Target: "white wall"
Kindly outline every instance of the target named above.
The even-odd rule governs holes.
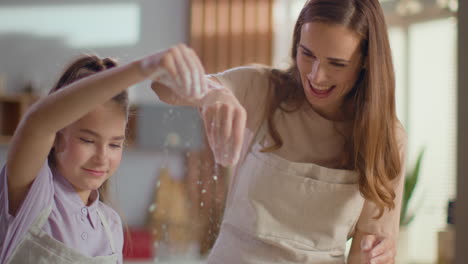
[[[98,0],[94,1],[67,1],[65,6],[62,1],[54,0],[3,0],[0,4],[0,10],[9,8],[52,7],[83,6],[91,7],[97,5],[133,4],[140,7],[140,39],[135,45],[127,46],[101,47],[84,47],[77,50],[65,44],[63,39],[56,36],[43,37],[15,32],[0,35],[0,73],[7,73],[7,91],[11,92],[20,89],[27,81],[32,79],[40,90],[48,91],[55,81],[66,64],[75,56],[81,53],[96,52],[98,55],[116,57],[123,63],[180,42],[187,42],[189,30],[189,0],[115,1]],[[108,23],[109,30],[114,26],[107,21],[112,20],[112,13],[103,13],[99,26]],[[139,100],[146,101],[155,97],[152,95],[148,97],[148,93],[138,91],[135,97]],[[56,21],[65,24],[71,21]],[[83,27],[83,30],[92,30],[90,28]],[[87,17],[82,17],[85,22]],[[2,21],[3,24],[9,21]]]

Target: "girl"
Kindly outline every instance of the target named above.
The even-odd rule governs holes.
[[[1,205],[0,218],[0,263],[122,263],[123,232],[120,219],[116,212],[105,204],[105,188],[108,180],[120,164],[128,115],[128,103],[127,88],[162,71],[167,85],[176,84],[179,89],[186,88],[200,93],[205,84],[200,81],[204,71],[199,64],[189,67],[195,71],[188,75],[183,72],[163,70],[167,68],[173,69],[175,65],[184,69],[190,64],[199,60],[193,52],[182,44],[120,67],[112,59],[101,59],[95,56],[83,56],[71,64],[60,78],[50,94],[31,107],[22,120],[15,133],[8,152],[7,161],[0,174],[0,201]],[[186,77],[176,80],[170,76],[183,75]]]
[[[239,162],[231,182],[221,232],[208,259],[208,263],[345,263],[345,243],[350,238],[354,238],[347,263],[394,263],[395,243],[398,232],[404,171],[406,135],[395,114],[395,89],[392,60],[383,12],[378,0],[310,0],[305,5],[297,21],[294,31],[290,68],[284,71],[269,68],[239,67],[210,77],[221,88],[212,90],[199,101],[188,95],[174,94],[171,89],[158,82],[153,83],[153,89],[163,101],[171,104],[200,106],[209,142],[217,161],[225,166]]]

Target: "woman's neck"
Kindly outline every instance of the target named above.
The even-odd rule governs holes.
[[[344,122],[351,121],[353,118],[353,110],[351,104],[348,102],[340,102],[335,105],[331,105],[326,107],[319,107],[312,105],[309,103],[308,105],[316,112],[325,119],[336,122]]]

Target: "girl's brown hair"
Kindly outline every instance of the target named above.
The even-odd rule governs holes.
[[[70,64],[65,70],[55,85],[49,92],[49,94],[53,93],[74,82],[97,73],[117,66],[117,62],[110,58],[106,58],[102,59],[95,55],[82,55]],[[114,102],[121,106],[127,118],[129,113],[129,107],[128,92],[124,91],[110,99]],[[99,196],[101,201],[107,203],[109,202],[108,183],[107,179],[98,189],[100,194]],[[53,147],[49,154],[48,159],[51,164],[54,164],[54,151]]]
[[[274,112],[278,109],[285,111],[294,111],[300,108],[306,101],[297,65],[296,58],[302,27],[305,23],[314,22],[342,25],[356,32],[362,37],[361,44],[363,63],[367,67],[363,67],[353,88],[346,97],[346,104],[351,104],[354,110],[353,117],[353,126],[350,139],[345,146],[348,151],[349,167],[360,173],[359,185],[360,191],[365,198],[375,203],[379,207],[379,212],[376,218],[380,218],[384,212],[384,208],[391,209],[395,207],[395,193],[391,181],[397,177],[402,169],[396,135],[396,127],[398,123],[395,107],[395,86],[394,73],[388,36],[384,15],[378,0],[311,0],[306,3],[299,16],[294,29],[291,57],[292,63],[289,69],[282,71],[275,69],[271,70],[270,78],[274,89],[272,102],[269,107],[267,118],[269,131],[274,141],[273,146],[267,148],[263,151],[270,151],[280,148],[283,143],[273,121]]]

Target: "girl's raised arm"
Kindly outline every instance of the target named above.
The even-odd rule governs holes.
[[[13,137],[7,156],[6,166],[8,182],[10,213],[14,214],[21,204],[37,174],[45,162],[52,147],[58,131],[78,120],[86,114],[132,85],[149,78],[157,71],[168,71],[165,62],[167,57],[172,57],[173,50],[169,49],[122,66],[110,69],[97,73],[73,83],[62,89],[40,100],[29,109],[18,126]],[[170,82],[175,82],[171,76],[177,76],[179,72],[165,77]],[[179,58],[175,57],[174,63],[178,63]]]

